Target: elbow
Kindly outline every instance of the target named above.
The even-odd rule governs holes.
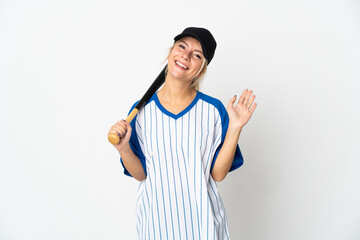
[[[220,182],[224,180],[225,178],[225,176],[221,177],[215,180],[215,181]]]
[[[211,173],[213,179],[218,182],[220,182],[225,179],[226,175],[227,174],[214,174],[214,172]]]
[[[136,171],[131,171],[130,173],[133,178],[140,182],[146,179],[147,175],[143,169],[142,168],[137,171],[135,170]]]
[[[146,175],[145,174],[140,176],[134,177],[134,178],[140,182],[146,179]]]
[[[221,182],[224,178],[215,178],[213,179],[217,182]]]

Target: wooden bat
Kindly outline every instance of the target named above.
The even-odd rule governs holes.
[[[135,117],[138,112],[149,100],[152,96],[159,88],[164,82],[165,80],[165,71],[167,66],[166,65],[163,69],[149,88],[141,99],[136,106],[129,114],[125,120],[126,122],[130,123],[134,117]],[[120,138],[119,134],[113,134],[113,133],[108,135],[108,138],[109,142],[115,145],[119,143],[120,142]]]

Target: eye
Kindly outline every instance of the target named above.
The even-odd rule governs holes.
[[[181,44],[179,44],[179,47],[183,49],[185,49],[185,47]]]
[[[195,54],[196,57],[201,60],[201,56],[197,54]]]

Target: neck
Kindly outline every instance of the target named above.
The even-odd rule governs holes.
[[[194,98],[196,94],[196,90],[190,88],[191,84],[191,81],[182,81],[178,79],[172,78],[171,76],[167,75],[163,87],[158,91],[158,95],[160,95],[162,99],[168,102],[175,103],[191,98],[192,99]]]

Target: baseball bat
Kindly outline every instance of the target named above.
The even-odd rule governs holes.
[[[130,123],[134,117],[135,117],[138,112],[149,100],[152,96],[159,88],[164,82],[165,80],[165,75],[166,67],[168,66],[165,66],[146,92],[138,103],[135,107],[129,114],[125,120],[126,122]],[[108,138],[109,142],[115,145],[119,143],[120,142],[120,138],[119,134],[115,134],[113,133],[108,135]]]

